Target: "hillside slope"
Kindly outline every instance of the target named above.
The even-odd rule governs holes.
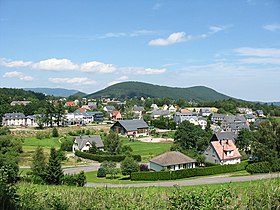
[[[111,97],[118,98],[125,98],[142,97],[161,98],[168,97],[174,99],[182,98],[187,100],[202,101],[214,101],[228,99],[232,97],[227,96],[216,91],[210,88],[202,86],[198,86],[186,88],[182,88],[162,86],[145,83],[139,82],[123,82],[108,87],[92,94],[87,95],[86,97],[89,98]]]
[[[23,89],[28,90],[41,93],[48,95],[58,96],[63,97],[68,97],[77,93],[82,93],[77,90],[72,90],[60,88],[25,88]]]

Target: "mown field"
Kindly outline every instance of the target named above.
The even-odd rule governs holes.
[[[207,185],[184,187],[172,187],[168,188],[162,187],[134,188],[85,188],[62,186],[34,185],[22,183],[18,185],[21,204],[21,209],[73,209],[77,210],[88,209],[280,209],[280,178],[247,182]]]

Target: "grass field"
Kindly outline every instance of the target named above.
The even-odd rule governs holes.
[[[128,139],[124,139],[122,140],[124,145],[130,145],[133,150],[133,154],[140,155],[142,156],[142,162],[148,162],[149,160],[150,159],[155,156],[163,153],[170,150],[170,148],[172,144],[171,142],[153,143],[142,142],[137,140],[133,141],[129,141]]]
[[[25,138],[23,144],[23,146],[29,146],[29,148],[35,147],[36,148],[38,146],[51,148],[52,147],[59,148],[60,146],[59,137],[53,138],[55,137],[50,138],[40,139],[38,139],[34,137],[28,137],[30,138]]]

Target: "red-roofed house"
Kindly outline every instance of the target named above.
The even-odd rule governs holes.
[[[234,140],[222,140],[218,141],[212,141],[208,147],[203,154],[206,158],[206,161],[209,162],[223,165],[240,163],[241,159],[241,156],[238,150],[233,141]]]
[[[71,107],[76,106],[75,102],[71,101],[67,102],[66,101],[66,106]]]
[[[122,116],[120,112],[118,111],[114,111],[113,110],[111,119],[115,121],[122,120]]]

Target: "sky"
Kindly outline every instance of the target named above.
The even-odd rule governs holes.
[[[177,87],[206,86],[227,95],[241,99],[255,101],[280,101],[280,0],[274,0],[131,0],[106,0],[102,1],[86,0],[0,0],[0,87],[22,88],[43,87],[74,89],[89,93],[93,93],[110,85],[125,81],[140,81],[164,86]]]

